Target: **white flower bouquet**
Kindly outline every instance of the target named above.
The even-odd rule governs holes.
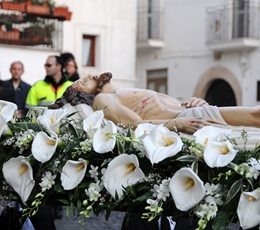
[[[50,110],[43,108],[37,108],[30,110],[26,117],[20,120],[11,118],[16,108],[10,103],[1,101],[0,106],[0,130],[1,140],[0,147],[1,185],[0,194],[2,203],[15,200],[21,203],[24,216],[33,216],[41,203],[58,202],[67,206],[67,213],[79,214],[85,218],[80,218],[79,222],[85,221],[91,210],[97,215],[105,210],[107,218],[112,210],[143,213],[141,217],[150,221],[162,215],[172,216],[172,219],[177,221],[182,216],[192,218],[198,222],[198,230],[205,229],[210,223],[214,230],[221,230],[232,222],[238,222],[242,228],[247,229],[260,225],[260,184],[259,180],[260,162],[260,147],[256,146],[254,150],[241,149],[237,147],[236,140],[228,138],[232,130],[209,127],[205,127],[194,134],[196,141],[184,139],[180,133],[170,131],[162,125],[143,124],[138,126],[136,130],[106,121],[102,111],[97,111],[82,121],[73,119],[73,115],[66,109]],[[247,139],[246,132],[242,132],[241,136],[246,143]]]

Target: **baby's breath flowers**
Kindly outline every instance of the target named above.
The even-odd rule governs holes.
[[[43,176],[41,180],[42,180],[42,182],[38,184],[40,185],[42,189],[41,189],[43,193],[46,190],[53,188],[52,187],[55,183],[55,181],[56,175],[51,175],[53,174],[49,171],[47,171]]]

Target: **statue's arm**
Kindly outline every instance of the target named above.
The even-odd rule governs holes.
[[[198,107],[203,106],[207,106],[209,105],[205,100],[200,98],[193,97],[191,98],[187,101],[181,103],[181,106],[188,108]]]
[[[203,118],[185,117],[169,119],[161,120],[155,120],[143,119],[137,114],[123,105],[111,95],[99,95],[95,98],[93,106],[92,106],[94,110],[103,110],[104,112],[105,118],[112,121],[116,124],[122,124],[128,127],[129,125],[135,129],[138,124],[145,123],[149,123],[157,125],[163,124],[170,130],[174,130],[174,126],[180,131],[189,133],[193,133],[204,126],[209,125],[220,124],[213,119],[209,118]]]

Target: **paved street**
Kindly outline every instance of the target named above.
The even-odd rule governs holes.
[[[93,215],[88,219],[86,221],[85,225],[83,226],[77,222],[81,219],[79,218],[75,219],[74,220],[72,215],[66,217],[65,211],[66,209],[67,208],[63,207],[63,218],[61,219],[56,219],[55,221],[56,229],[59,230],[101,230],[99,229],[108,230],[120,230],[124,215],[124,213],[120,212],[112,212],[110,217],[108,221],[105,220],[105,215],[104,213],[100,215],[99,215],[98,219],[95,215]]]

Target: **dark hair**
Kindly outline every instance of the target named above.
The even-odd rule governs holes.
[[[64,63],[63,59],[59,56],[55,55],[54,57],[56,58],[56,62],[61,65],[62,69],[61,67],[61,71],[62,71],[64,67]]]
[[[86,104],[92,106],[95,95],[86,93],[75,89],[70,86],[65,90],[65,91],[62,97],[56,100],[54,104],[51,105],[47,108],[52,109],[57,109],[62,107],[66,104],[69,103],[73,106],[80,104]]]
[[[64,65],[64,68],[66,68],[66,65],[69,63],[67,62],[73,61],[73,62],[75,66],[77,72],[78,67],[76,62],[74,58],[70,58],[68,59],[67,59]]]
[[[109,83],[112,77],[112,73],[108,72],[104,72],[106,73],[102,73],[99,77],[97,81],[97,86],[94,94],[96,95],[100,93],[102,89],[105,84]]]
[[[75,59],[74,55],[72,53],[66,52],[65,53],[61,53],[60,56],[63,60],[65,62],[69,59]]]
[[[106,73],[101,74],[98,79],[97,82],[97,86],[94,94],[89,94],[85,92],[80,91],[73,88],[72,87],[72,86],[67,87],[67,88],[63,94],[63,96],[55,101],[55,103],[49,106],[49,109],[57,109],[62,107],[66,104],[69,103],[73,106],[84,103],[85,104],[92,106],[95,96],[100,93],[104,85],[109,82],[112,77],[112,73],[108,72],[104,72]]]

